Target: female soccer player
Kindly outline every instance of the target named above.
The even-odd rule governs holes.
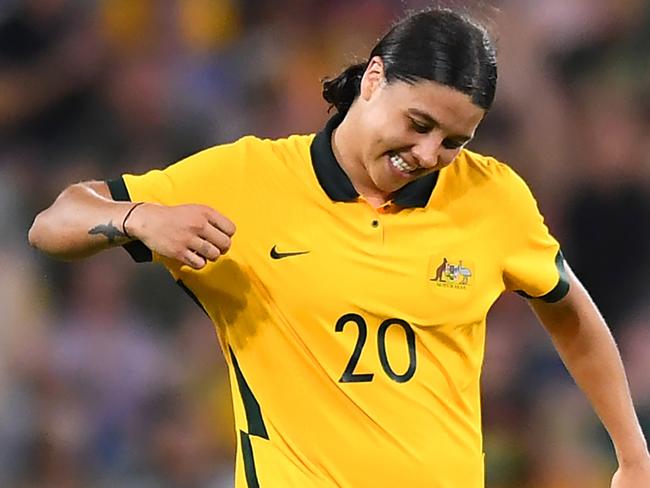
[[[403,487],[476,488],[484,486],[479,387],[487,311],[504,290],[526,295],[576,381],[586,393],[610,434],[620,463],[611,485],[617,488],[650,487],[650,456],[634,411],[619,354],[608,329],[587,294],[564,261],[557,241],[551,236],[525,183],[505,164],[465,149],[493,102],[497,77],[495,50],[484,29],[450,10],[430,10],[405,17],[374,47],[367,61],[324,83],[323,95],[338,111],[320,133],[271,141],[247,136],[234,143],[205,150],[163,170],[70,186],[35,221],[28,236],[32,244],[46,253],[63,259],[84,257],[121,244],[137,259],[161,262],[213,320],[229,368],[238,436],[236,487]]]

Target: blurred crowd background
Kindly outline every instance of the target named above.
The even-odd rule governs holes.
[[[384,0],[6,0],[0,1],[0,486],[21,488],[132,487],[232,487],[235,439],[226,372],[211,323],[156,265],[135,265],[121,249],[73,265],[55,262],[30,249],[25,236],[34,217],[69,183],[162,167],[200,149],[250,133],[271,137],[317,131],[327,118],[327,107],[320,95],[320,79],[365,56],[393,19],[407,8],[428,7],[433,2]],[[530,183],[552,232],[560,239],[568,261],[593,294],[621,348],[639,414],[647,435],[650,429],[650,3],[646,0],[501,0],[476,2],[457,0],[452,5],[469,10],[488,24],[499,44],[500,82],[496,104],[470,147],[508,162]],[[483,382],[485,447],[489,488],[605,488],[616,465],[611,444],[588,405],[571,380],[524,300],[514,295],[503,296],[490,313]]]

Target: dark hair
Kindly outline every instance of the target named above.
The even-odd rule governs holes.
[[[470,96],[473,103],[486,110],[490,108],[495,97],[497,74],[496,51],[486,29],[467,17],[448,9],[430,9],[413,14],[401,20],[379,41],[370,54],[369,60],[378,55],[383,59],[387,83],[398,80],[412,84],[420,80],[431,80],[450,87]],[[337,77],[323,81],[323,98],[341,113],[346,113],[360,92],[360,83],[368,62],[351,65]]]

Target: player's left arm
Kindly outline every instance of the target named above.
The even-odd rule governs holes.
[[[612,482],[612,488],[636,488],[644,486],[650,487],[650,458],[648,447],[635,412],[621,358],[615,342],[605,322],[585,289],[567,265],[570,286],[568,294],[556,303],[547,303],[541,300],[530,300],[531,306],[549,334],[564,363],[578,385],[586,395],[609,433],[615,448],[619,466]]]

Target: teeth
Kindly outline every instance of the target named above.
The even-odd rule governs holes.
[[[398,155],[392,155],[391,157],[390,155],[390,160],[393,165],[394,166],[401,171],[406,172],[411,172],[418,168],[416,167],[410,167],[403,159],[403,158]]]

